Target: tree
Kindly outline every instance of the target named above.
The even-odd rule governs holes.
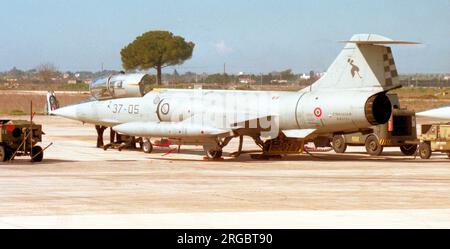
[[[40,64],[40,65],[36,67],[37,72],[39,76],[42,81],[47,82],[51,80],[51,78],[55,76],[57,72],[57,70],[55,66],[53,64],[49,63],[43,63],[45,64]]]
[[[17,78],[22,77],[24,75],[24,71],[20,70],[15,67],[13,67],[7,74],[10,76]]]
[[[280,72],[281,76],[282,79],[290,81],[295,79],[295,75],[293,74],[291,69],[288,69]]]
[[[150,31],[138,36],[133,42],[129,44],[121,50],[121,57],[123,66],[125,70],[135,69],[146,70],[151,68],[155,68],[157,72],[157,84],[161,85],[161,72],[164,67],[181,64],[187,59],[191,58],[195,44],[191,42],[186,42],[184,38],[180,36],[174,36],[173,33],[166,31]]]

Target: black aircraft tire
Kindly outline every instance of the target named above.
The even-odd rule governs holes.
[[[422,159],[428,159],[430,158],[432,153],[430,144],[426,143],[420,143],[419,148],[419,154]]]
[[[153,149],[153,146],[150,140],[151,139],[144,138],[143,141],[142,145],[142,149],[144,153],[151,153]]]
[[[367,137],[365,144],[366,150],[370,155],[377,156],[381,155],[381,154],[383,150],[383,146],[379,144],[377,137],[370,135],[371,136]]]
[[[7,152],[6,148],[2,145],[0,145],[0,162],[2,162],[6,161],[8,157],[7,156]]]
[[[208,159],[218,159],[222,157],[222,150],[207,150],[206,153],[206,157],[207,155]]]
[[[13,160],[12,155],[13,157],[14,151],[12,149],[6,146],[5,148],[6,154],[6,161]]]
[[[347,149],[347,145],[343,136],[341,135],[334,135],[332,141],[332,146],[333,150],[337,153],[345,153],[346,149]]]
[[[33,158],[31,159],[33,163],[34,162],[41,162],[43,159],[43,152],[41,147],[39,146],[36,146],[32,147],[32,152]]]
[[[414,155],[416,153],[417,149],[418,146],[414,144],[413,145],[407,144],[405,145],[400,146],[400,149],[403,154],[409,156]]]

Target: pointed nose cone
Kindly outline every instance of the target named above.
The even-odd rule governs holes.
[[[444,107],[433,109],[426,111],[415,114],[418,116],[421,116],[426,117],[440,119],[450,120],[450,106],[446,107]]]
[[[54,110],[50,112],[51,115],[55,115],[60,116],[71,119],[78,119],[77,111],[77,107],[75,106],[68,106],[64,107]]]

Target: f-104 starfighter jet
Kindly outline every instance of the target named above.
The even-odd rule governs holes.
[[[390,118],[392,111],[391,103],[386,95],[388,91],[398,87],[398,74],[389,44],[414,44],[413,42],[397,41],[375,34],[359,34],[344,42],[345,46],[323,76],[313,84],[299,91],[260,91],[185,89],[155,89],[145,92],[145,74],[121,74],[95,80],[90,84],[91,101],[64,107],[51,111],[52,114],[84,122],[112,127],[117,132],[128,135],[148,138],[153,137],[162,137],[171,139],[180,144],[202,145],[207,156],[212,159],[221,157],[223,148],[234,138],[240,138],[242,149],[242,136],[250,136],[262,150],[264,155],[283,155],[303,152],[305,142],[314,141],[319,144],[333,134],[342,134],[366,130],[371,126],[386,123]]]

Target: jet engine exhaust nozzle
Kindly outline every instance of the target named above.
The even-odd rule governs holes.
[[[389,121],[389,119],[392,113],[392,107],[391,103],[389,99],[384,92],[371,96],[366,102],[365,107],[364,109],[367,120],[371,125],[376,125],[383,124]]]

